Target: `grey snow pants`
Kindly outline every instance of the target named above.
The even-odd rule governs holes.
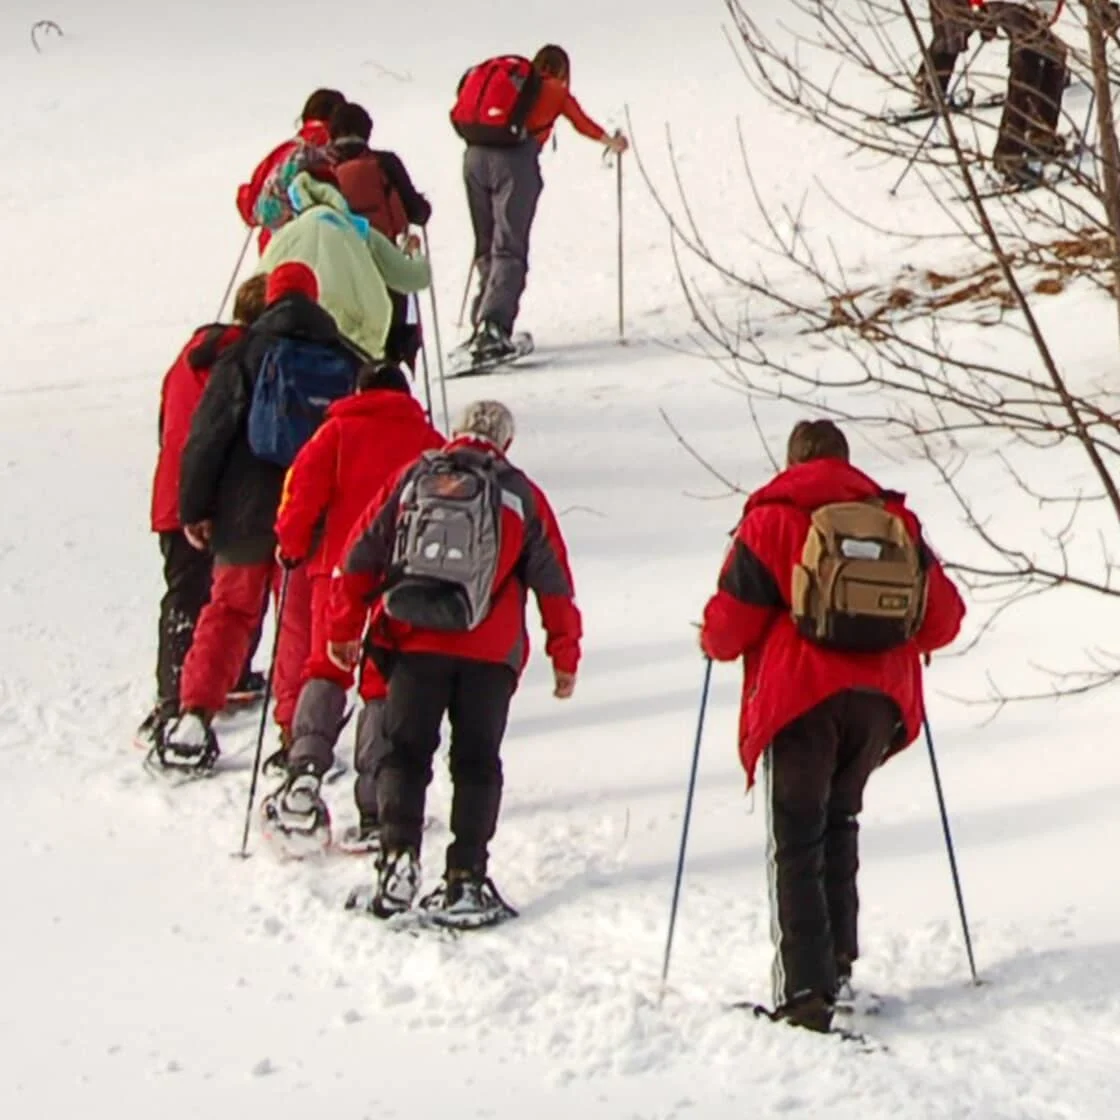
[[[512,148],[492,148],[468,146],[465,153],[463,170],[469,210],[475,238],[474,260],[479,286],[471,308],[471,323],[475,326],[484,321],[493,321],[508,333],[512,333],[527,278],[530,232],[543,185],[539,165],[540,146],[534,139]]]

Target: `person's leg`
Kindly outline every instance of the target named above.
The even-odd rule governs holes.
[[[212,575],[212,559],[209,553],[194,548],[181,531],[164,532],[159,535],[166,589],[160,604],[156,675],[157,685],[157,705],[165,719],[174,716],[178,711],[180,678],[184,661],[191,646],[198,618],[209,600]]]

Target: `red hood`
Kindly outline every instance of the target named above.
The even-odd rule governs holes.
[[[470,435],[460,435],[451,439],[446,446],[445,450],[470,449],[488,453],[499,459],[506,458],[497,445],[484,438]]]
[[[867,475],[840,459],[831,458],[814,460],[788,468],[748,498],[744,510],[744,514],[760,505],[778,503],[793,505],[808,512],[831,502],[858,501],[877,496],[887,496],[901,503],[905,500],[902,493],[885,491]]]
[[[329,406],[327,417],[334,418],[376,417],[384,421],[407,420],[424,420],[424,410],[417,400],[404,392],[388,389],[371,389],[340,399]]]
[[[318,147],[326,147],[330,141],[330,134],[327,124],[321,121],[313,120],[303,124],[299,131],[298,135],[301,140]]]

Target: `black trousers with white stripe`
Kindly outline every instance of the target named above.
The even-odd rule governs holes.
[[[775,1007],[810,994],[834,996],[839,971],[858,957],[858,818],[867,781],[889,748],[901,717],[896,704],[882,693],[850,690],[833,695],[779,732],[764,756],[763,765],[768,818],[768,857],[772,933],[776,947],[773,979]]]

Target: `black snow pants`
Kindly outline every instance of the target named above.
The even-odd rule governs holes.
[[[420,853],[426,791],[432,776],[432,760],[439,746],[441,721],[446,711],[451,726],[450,767],[453,789],[450,827],[453,838],[446,851],[446,870],[485,874],[488,860],[488,845],[495,832],[501,804],[502,778],[500,751],[516,681],[515,672],[506,665],[428,653],[402,653],[394,656],[382,728],[388,745],[377,762],[376,786],[382,850],[389,853],[407,848]]]
[[[1042,19],[1023,9],[1035,22],[1020,29],[1021,19],[1011,33],[1008,92],[992,157],[1000,164],[1025,159],[1049,159],[1061,148],[1057,133],[1068,70],[1066,46],[1049,30]]]
[[[839,977],[858,956],[858,819],[867,780],[888,752],[901,718],[895,702],[879,692],[848,690],[834,695],[779,731],[762,759],[768,818],[768,862],[772,932],[775,943],[773,997],[776,1008],[812,992],[832,999]]]
[[[975,26],[971,16],[970,0],[930,0],[930,16],[932,27],[932,37],[927,49],[932,67],[932,83],[929,66],[924,56],[915,80],[919,91],[919,95],[932,101],[933,97],[932,89],[934,81],[940,88],[942,95],[947,95],[953,72],[960,54],[964,52]]]
[[[543,184],[539,166],[540,145],[534,140],[528,140],[517,147],[505,148],[467,147],[464,157],[464,178],[474,237],[474,260],[479,286],[471,307],[471,321],[474,326],[491,320],[508,333],[512,333],[527,280],[530,233]]]

